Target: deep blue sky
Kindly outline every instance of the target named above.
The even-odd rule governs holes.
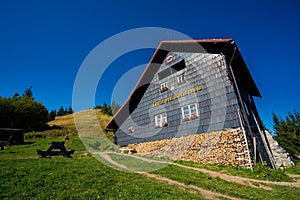
[[[272,110],[281,117],[294,109],[300,110],[299,75],[300,69],[299,48],[300,22],[300,7],[298,1],[287,0],[283,1],[178,1],[106,1],[24,1],[0,0],[0,96],[4,97],[11,96],[16,92],[22,94],[25,89],[32,85],[35,99],[41,102],[49,109],[72,105],[72,90],[77,71],[90,51],[107,38],[125,30],[141,27],[163,27],[179,31],[195,39],[220,38],[233,38],[239,47],[251,73],[262,94],[263,99],[256,99],[257,106],[261,117],[268,127],[272,129]],[[96,97],[96,104],[111,103],[112,89],[122,74],[134,67],[149,62],[154,50],[137,51],[121,57],[114,63],[106,74],[108,78],[101,81]],[[128,95],[125,90],[117,99],[120,104]],[[135,73],[137,77],[128,85],[129,91],[137,79],[141,70]]]

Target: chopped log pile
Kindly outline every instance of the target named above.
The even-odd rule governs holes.
[[[188,151],[182,158],[182,160],[187,160],[199,163],[213,164],[215,163],[219,164],[232,165],[248,166],[249,162],[247,149],[242,131],[239,129],[234,129],[230,130],[207,133],[201,138],[203,143],[199,146],[199,141],[196,140],[195,139],[191,149],[193,151]]]
[[[161,140],[155,141],[147,142],[135,144],[130,144],[129,143],[128,148],[133,149],[135,149],[136,152],[140,154],[146,154],[154,151],[159,150],[164,147],[168,145],[172,140],[173,139],[163,139],[165,140]]]
[[[149,155],[154,156],[161,157],[165,157],[169,158],[173,160],[182,160],[182,156],[187,152],[188,152],[191,146],[191,145],[195,139],[195,135],[190,135],[188,136],[181,137],[177,138],[174,138],[165,146],[160,149],[149,153]]]
[[[249,162],[247,149],[243,133],[241,128],[226,130],[187,136],[177,138],[167,139],[158,141],[148,142],[136,144],[132,144],[128,145],[128,148],[134,149],[137,153],[150,155],[163,157],[167,157],[174,160],[181,160],[192,161],[198,163],[213,164],[213,163],[229,165],[237,165],[246,167],[249,166]]]

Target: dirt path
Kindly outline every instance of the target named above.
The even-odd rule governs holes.
[[[192,185],[186,185],[180,182],[164,177],[155,174],[151,174],[146,172],[138,172],[138,173],[157,180],[166,182],[171,185],[175,185],[187,190],[187,191],[192,192],[191,189],[200,192],[203,197],[207,199],[216,200],[220,199],[217,197],[222,197],[228,199],[236,200],[240,200],[240,198],[237,198],[214,192],[200,188],[200,187]]]
[[[174,165],[182,168],[189,169],[201,172],[209,175],[213,177],[218,177],[226,181],[236,183],[238,184],[255,188],[260,188],[266,190],[272,190],[272,188],[264,185],[263,184],[279,185],[284,186],[300,188],[300,175],[288,175],[296,180],[296,182],[279,182],[259,180],[248,178],[241,177],[237,176],[233,176],[214,171],[201,168],[197,168],[183,165],[179,164],[173,162],[165,161],[154,160],[130,154],[123,154],[111,152],[112,153],[96,153],[110,163],[119,168],[123,169],[127,171],[132,171],[125,165],[119,163],[111,159],[110,154],[114,154],[132,157],[146,162],[153,163],[158,163],[170,165]],[[177,186],[181,189],[185,190],[192,193],[199,192],[204,198],[209,199],[220,199],[217,197],[223,197],[229,199],[240,199],[234,197],[210,191],[194,185],[186,185],[183,183],[158,175],[140,171],[134,171],[137,173],[155,179],[159,181],[167,182],[168,184]]]
[[[200,168],[196,168],[182,165],[175,163],[173,163],[173,165],[178,166],[184,168],[190,169],[202,172],[210,175],[214,177],[218,177],[224,180],[237,183],[239,184],[248,186],[253,187],[258,187],[254,185],[253,182],[258,183],[268,184],[285,186],[292,187],[300,188],[300,179],[296,180],[296,182],[280,182],[270,181],[260,180],[248,178],[241,177],[237,176],[233,176],[225,174],[218,172]],[[272,188],[266,186],[260,185],[259,188],[262,188],[268,190],[272,190]],[[293,177],[290,175],[289,175],[289,176]]]
[[[100,153],[97,155],[99,155],[107,161],[112,164],[119,168],[124,169],[126,170],[127,168],[128,167],[124,165],[119,163],[112,160],[111,157],[108,157],[110,156],[104,153]]]
[[[260,180],[254,179],[236,176],[233,176],[214,171],[201,168],[197,168],[178,164],[173,162],[169,162],[163,161],[153,160],[146,158],[129,154],[121,154],[123,155],[133,157],[140,160],[148,162],[155,162],[165,164],[174,165],[179,167],[193,170],[208,174],[213,177],[218,177],[226,181],[233,182],[242,185],[249,186],[255,188],[261,188],[267,190],[272,190],[272,188],[270,187],[259,184],[259,186],[256,185],[258,184],[254,184],[252,183],[257,183],[268,184],[285,186],[292,187],[300,188],[300,175],[288,175],[291,177],[297,180],[295,181],[297,182],[279,182]]]
[[[164,177],[155,174],[151,174],[147,172],[136,171],[136,173],[141,174],[148,177],[155,179],[159,181],[167,182],[168,184],[177,186],[182,189],[189,191],[187,192],[195,193],[195,191],[200,192],[200,193],[204,198],[212,200],[216,200],[220,199],[217,197],[221,197],[234,200],[240,200],[240,198],[237,198],[218,193],[203,189],[199,187],[192,185],[186,185],[180,182]],[[108,154],[104,153],[97,153],[97,155],[99,155],[107,161],[116,166],[122,169],[128,170],[128,168],[126,166],[116,162],[112,160]],[[154,161],[144,158],[141,160],[148,161]],[[139,159],[140,157],[135,156],[133,157],[137,157]],[[157,162],[161,162],[163,161],[159,161]]]

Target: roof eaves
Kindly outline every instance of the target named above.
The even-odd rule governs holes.
[[[138,87],[150,65],[154,59],[154,58],[159,50],[163,42],[164,41],[161,41],[155,51],[149,62],[146,67],[142,74],[137,82],[137,83],[132,91],[125,102],[120,108],[113,116],[109,122],[105,125],[105,129],[108,129],[113,122],[116,117],[121,111],[129,102],[134,92]]]

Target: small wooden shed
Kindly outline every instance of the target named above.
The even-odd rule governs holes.
[[[20,144],[24,143],[24,133],[23,129],[6,128],[0,128],[0,141],[7,141],[12,144]]]

